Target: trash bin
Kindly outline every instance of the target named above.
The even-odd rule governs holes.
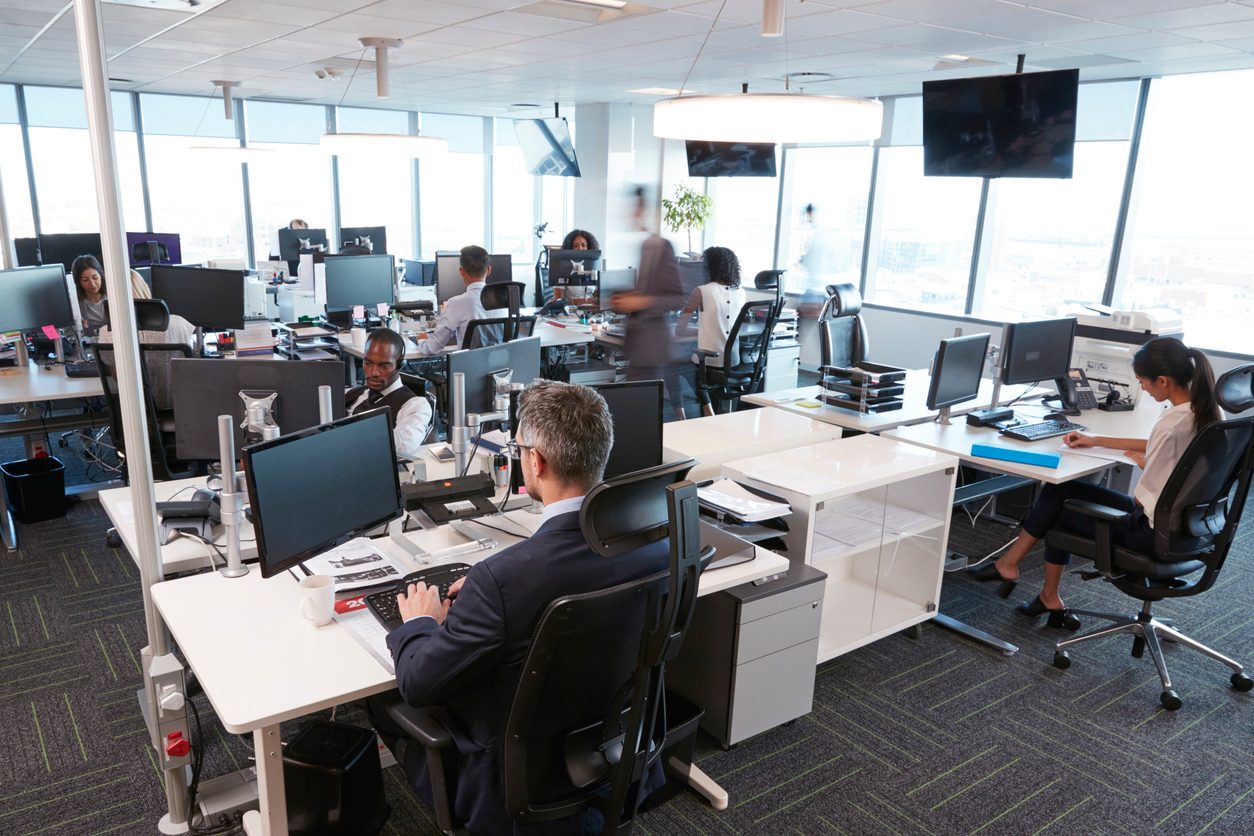
[[[64,516],[66,508],[64,484],[64,464],[54,456],[8,462],[0,465],[9,506],[14,516],[22,523],[32,523]]]

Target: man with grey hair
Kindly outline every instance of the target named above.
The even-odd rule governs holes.
[[[513,821],[504,810],[503,741],[505,718],[534,632],[548,604],[558,597],[603,589],[667,569],[669,549],[665,541],[609,560],[591,551],[580,529],[578,512],[586,493],[601,480],[613,440],[613,424],[604,398],[585,386],[543,380],[522,392],[515,449],[529,495],[545,502],[539,529],[529,538],[482,560],[441,599],[438,589],[419,583],[397,596],[404,623],[388,635],[387,642],[394,659],[399,692],[372,698],[369,713],[385,741],[394,750],[403,733],[387,718],[386,704],[399,699],[418,707],[442,706],[459,754],[454,775],[447,776],[454,814],[474,833],[529,833],[537,827]],[[431,803],[426,759],[415,745],[397,753],[417,793]],[[580,821],[545,822],[543,832],[579,831]]]

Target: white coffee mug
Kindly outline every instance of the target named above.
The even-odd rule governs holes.
[[[333,617],[335,579],[328,575],[313,575],[300,580],[300,601],[299,608],[300,614],[314,626],[319,627],[329,623]]]
[[[351,329],[351,337],[353,345],[359,348],[364,347],[366,339],[366,328],[355,327]]]

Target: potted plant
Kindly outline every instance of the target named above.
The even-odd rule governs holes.
[[[702,229],[708,222],[712,213],[712,198],[681,184],[676,187],[674,198],[665,198],[661,201],[663,210],[663,221],[667,228],[674,232],[686,230],[688,237],[689,257],[698,258],[700,254],[693,252],[692,234],[694,229]]]

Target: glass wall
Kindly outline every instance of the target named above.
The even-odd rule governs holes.
[[[715,209],[704,235],[705,246],[726,246],[736,253],[742,269],[742,278],[750,287],[757,271],[773,269],[776,216],[779,197],[779,177],[706,177],[707,193],[712,199]]]
[[[1186,341],[1202,347],[1244,353],[1254,352],[1249,326],[1254,320],[1254,285],[1250,266],[1254,261],[1254,208],[1249,197],[1254,191],[1254,167],[1250,154],[1250,138],[1254,133],[1254,112],[1247,104],[1254,85],[1254,71],[1155,78],[1151,86],[1125,250],[1113,305],[1126,309],[1162,309],[1183,319]]]
[[[326,128],[327,109],[323,106],[247,101],[245,105],[248,145],[261,153],[249,157],[249,194],[253,223],[253,235],[256,259],[263,260],[278,255],[277,229],[287,227],[291,219],[303,219],[311,229],[325,229],[330,241],[333,224],[331,158],[320,148],[319,141]]]
[[[787,201],[782,223],[780,268],[788,270],[784,275],[785,290],[791,293],[822,295],[827,284],[838,283],[860,284],[862,256],[874,149],[863,147],[802,147],[788,150],[785,168]]]
[[[32,237],[35,232],[21,130],[19,122],[15,88],[10,85],[0,85],[0,176],[2,176],[3,198],[12,238]]]
[[[450,151],[446,159],[436,162],[419,162],[422,235],[422,259],[432,259],[437,250],[457,250],[469,244],[486,246],[485,225],[485,171],[483,118],[440,114],[422,114],[421,133],[427,136],[447,138]]]
[[[397,260],[416,257],[413,235],[413,193],[412,158],[392,154],[338,156],[338,180],[341,227],[382,226],[386,228],[387,252],[395,256]],[[337,108],[337,130],[341,132],[395,134],[408,134],[409,114],[405,112],[357,108]]]

